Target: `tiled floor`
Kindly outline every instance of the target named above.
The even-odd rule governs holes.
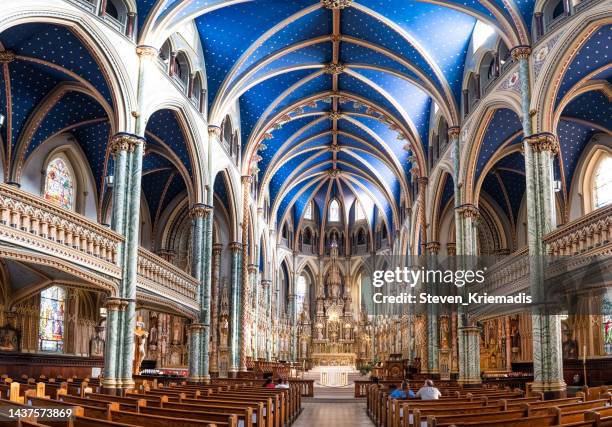
[[[303,403],[304,409],[292,427],[370,427],[374,425],[367,416],[365,408],[365,404],[362,400],[348,403],[342,402],[333,402],[331,399],[329,403],[309,402]]]

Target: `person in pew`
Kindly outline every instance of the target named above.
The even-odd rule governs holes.
[[[433,381],[428,379],[425,382],[424,386],[419,389],[416,394],[416,397],[422,400],[438,400],[442,395],[440,391],[434,385]]]
[[[416,397],[415,393],[411,390],[410,389],[408,383],[404,381],[405,382],[402,382],[401,388],[398,388],[393,391],[390,395],[391,398],[404,400],[407,399],[413,399]]]
[[[289,389],[290,387],[288,383],[282,378],[279,378],[275,387],[277,389]]]
[[[264,384],[264,386],[262,387],[267,388],[274,389],[275,387],[274,382],[273,384],[272,378],[268,378]]]

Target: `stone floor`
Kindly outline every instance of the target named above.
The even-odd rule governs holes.
[[[366,415],[365,402],[357,401],[351,403],[345,402],[334,402],[330,400],[326,402],[309,402],[303,403],[304,409],[292,427],[323,427],[327,426],[334,427],[371,427],[373,424]]]
[[[373,424],[366,415],[365,399],[355,399],[352,395],[354,389],[330,388],[322,389],[318,387],[315,391],[315,398],[303,398],[303,411],[291,427],[371,427]]]

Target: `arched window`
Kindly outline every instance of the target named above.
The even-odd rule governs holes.
[[[553,20],[560,16],[564,14],[564,9],[563,0],[560,0],[555,6],[552,12],[552,15],[551,20]]]
[[[309,202],[305,208],[304,219],[308,220],[312,220],[313,219],[312,212],[312,202]]]
[[[304,306],[304,302],[306,294],[306,278],[302,273],[298,278],[296,285],[296,313],[301,313]]]
[[[177,56],[175,62],[175,74],[183,84],[186,88],[189,83],[190,70],[189,63],[185,54],[181,52]]]
[[[172,48],[169,40],[166,40],[162,46],[159,52],[159,56],[161,60],[165,63],[168,63],[169,60],[171,55]]]
[[[43,195],[44,199],[56,203],[63,208],[68,209],[73,209],[75,198],[75,177],[67,158],[62,155],[58,155],[49,162],[46,169]]]
[[[330,202],[329,208],[328,217],[329,222],[339,222],[340,220],[340,207],[339,202],[335,199]]]
[[[593,200],[595,209],[608,205],[612,203],[612,156],[606,154],[599,162],[595,170],[595,173],[593,179]]]
[[[52,286],[41,292],[40,305],[39,338],[39,348],[42,351],[55,352],[63,352],[65,300],[65,292],[64,288],[57,286]]]
[[[366,235],[364,230],[362,229],[361,228],[358,232],[357,237],[357,244],[360,245],[365,245],[366,243]]]
[[[386,225],[383,223],[381,227],[381,235],[382,239],[386,239],[388,235],[388,233]]]
[[[355,221],[365,220],[365,214],[360,204],[356,202],[355,207]]]

